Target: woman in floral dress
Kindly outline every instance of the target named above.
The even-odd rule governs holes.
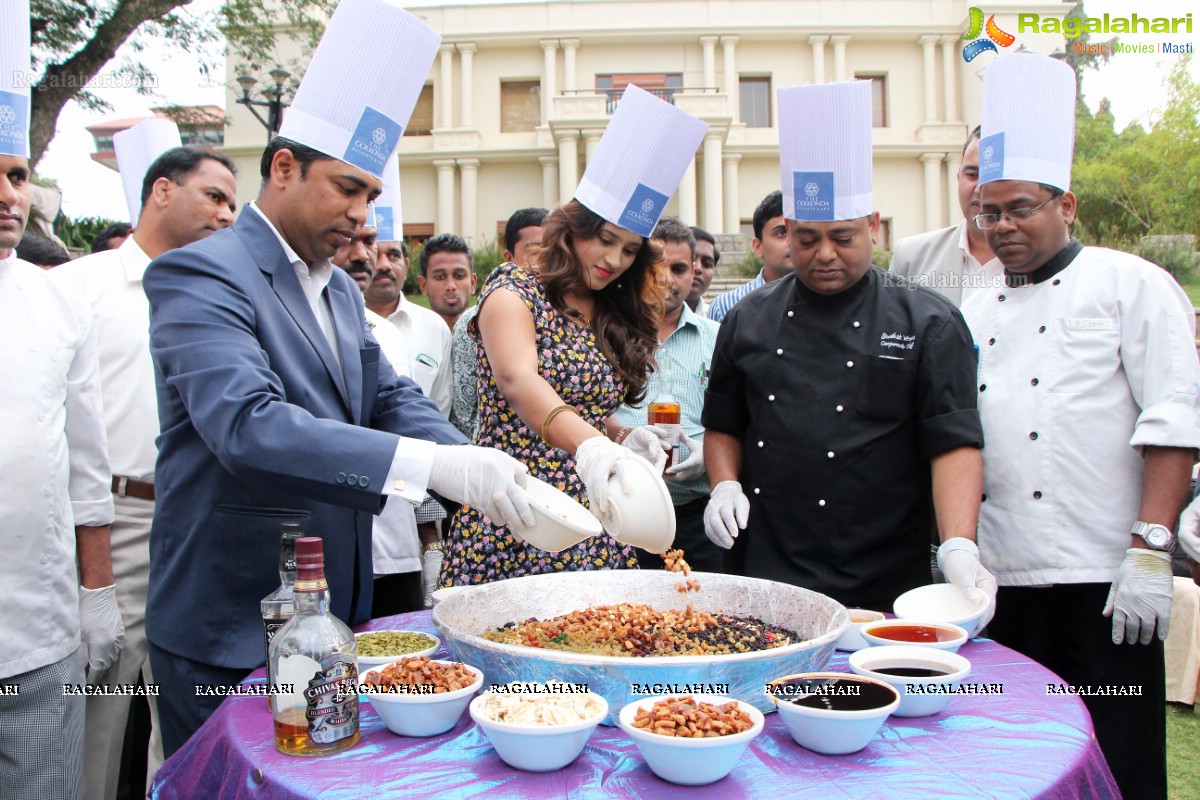
[[[479,312],[468,328],[479,356],[480,414],[476,444],[499,448],[525,463],[533,476],[546,481],[584,504],[605,509],[607,482],[614,475],[624,479],[622,461],[644,451],[650,457],[657,439],[633,435],[621,446],[627,432],[608,419],[621,403],[641,401],[657,340],[657,321],[661,313],[661,252],[657,244],[607,221],[574,200],[547,216],[536,276],[511,262],[498,269],[481,294]],[[555,555],[523,543],[476,509],[464,506],[455,514],[445,548],[440,585],[467,585],[544,572],[638,567],[632,549],[603,533]]]

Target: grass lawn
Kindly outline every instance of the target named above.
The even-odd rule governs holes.
[[[1173,800],[1193,800],[1200,797],[1200,716],[1192,707],[1180,704],[1169,703],[1167,707],[1167,746],[1169,797]]]
[[[1191,300],[1194,306],[1200,307],[1200,282],[1190,283],[1180,284]]]

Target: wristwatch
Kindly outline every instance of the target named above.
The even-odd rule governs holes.
[[[1137,521],[1133,526],[1131,533],[1142,539],[1149,548],[1170,553],[1174,551],[1176,543],[1176,537],[1170,529],[1162,525]]]

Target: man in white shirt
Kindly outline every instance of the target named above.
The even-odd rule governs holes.
[[[112,473],[115,515],[112,531],[113,568],[127,640],[118,661],[99,681],[106,685],[134,684],[141,675],[147,685],[154,683],[147,658],[145,612],[149,565],[149,537],[154,511],[155,438],[158,432],[157,402],[149,343],[149,306],[141,280],[151,260],[170,250],[185,246],[232,224],[236,207],[234,166],[226,157],[195,148],[180,147],[167,150],[150,165],[141,186],[141,210],[136,230],[117,248],[84,257],[52,271],[52,278],[81,291],[93,309],[99,353],[99,377]],[[130,696],[88,696],[85,743],[85,797],[106,800],[116,797]],[[155,697],[148,696],[152,722],[147,785],[162,760]]]
[[[979,145],[980,127],[976,126],[965,144],[957,179],[958,197],[964,220],[953,226],[901,239],[894,250],[889,272],[908,278],[921,286],[937,291],[959,306],[976,290],[997,288],[1002,285],[1002,267],[994,258],[984,233],[974,221],[979,211]]]
[[[0,659],[0,791],[6,799],[80,798],[85,704],[80,685],[99,676],[116,660],[123,636],[110,557],[109,529],[113,516],[109,466],[97,382],[96,338],[89,306],[76,292],[51,280],[42,270],[15,257],[14,249],[25,228],[30,206],[29,164],[26,157],[0,154],[0,377],[6,396],[0,407],[0,480],[6,488],[0,502],[0,578],[5,606],[0,622],[5,647]]]

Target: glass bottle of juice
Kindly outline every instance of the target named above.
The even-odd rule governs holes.
[[[680,438],[682,433],[681,416],[681,405],[672,394],[673,384],[673,373],[670,356],[661,347],[656,360],[661,371],[660,380],[654,397],[648,405],[648,424],[662,427],[671,433],[672,446],[669,450],[665,469],[680,461]]]

